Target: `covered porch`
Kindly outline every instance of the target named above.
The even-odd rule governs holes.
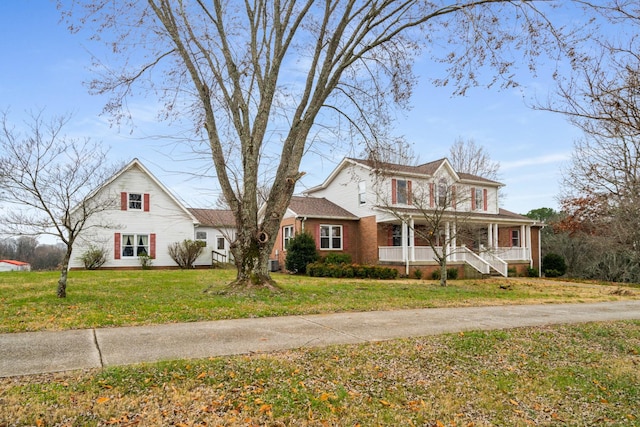
[[[380,262],[385,262],[405,265],[408,274],[410,266],[422,263],[435,263],[442,254],[446,253],[447,263],[465,263],[485,276],[494,272],[507,277],[510,262],[528,263],[529,267],[533,267],[532,246],[532,234],[531,225],[522,224],[491,222],[482,225],[477,224],[475,236],[472,240],[458,232],[458,224],[454,222],[444,222],[439,232],[438,244],[433,247],[426,242],[420,242],[415,228],[422,225],[412,217],[408,217],[404,221],[386,224],[381,226],[392,227],[392,238],[387,240],[387,245],[378,245],[378,258]]]

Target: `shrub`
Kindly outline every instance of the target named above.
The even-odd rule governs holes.
[[[180,268],[185,269],[193,268],[193,265],[196,260],[202,253],[205,243],[201,241],[197,241],[186,239],[181,242],[174,242],[168,246],[168,252],[172,259],[177,263]]]
[[[307,231],[296,235],[290,240],[285,261],[285,267],[289,272],[305,274],[308,266],[307,265],[318,260],[319,256],[316,249],[316,244],[314,239]]]
[[[398,275],[398,271],[392,268],[377,266],[368,266],[352,264],[348,265],[344,264],[331,264],[317,262],[308,264],[306,270],[308,275],[314,277],[350,278],[386,279],[395,279]]]
[[[106,255],[107,252],[105,248],[102,247],[90,246],[88,250],[82,254],[80,258],[84,265],[86,269],[91,270],[96,269],[100,267],[105,263],[107,258]]]
[[[419,280],[420,279],[422,278],[422,271],[418,269],[417,268],[414,272],[414,277]]]
[[[566,273],[567,267],[565,260],[562,256],[554,253],[549,253],[543,258],[542,267],[544,273],[546,277],[558,277],[563,275]]]
[[[458,269],[454,267],[453,267],[446,269],[447,273],[447,279],[455,280],[458,276]],[[433,281],[434,280],[440,280],[441,276],[441,271],[442,270],[438,269],[433,271],[431,275]]]
[[[507,276],[510,277],[516,277],[518,276],[517,269],[514,267],[509,267],[507,270]]]
[[[143,254],[138,256],[139,261],[143,270],[147,270],[151,268],[152,266],[153,258],[147,254]]]
[[[538,269],[532,268],[533,267],[528,267],[526,271],[526,276],[529,277],[538,277],[539,275]]]
[[[352,264],[352,258],[350,254],[342,253],[330,253],[324,258],[323,262],[327,264]]]

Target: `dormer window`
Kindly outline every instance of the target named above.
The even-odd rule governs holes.
[[[131,210],[142,210],[142,194],[138,193],[129,193],[128,196],[128,209]]]

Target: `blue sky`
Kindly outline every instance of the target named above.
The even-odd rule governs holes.
[[[110,146],[113,160],[126,162],[137,156],[178,198],[195,207],[213,207],[217,193],[215,179],[194,178],[192,172],[205,168],[211,163],[204,155],[193,161],[193,154],[183,147],[157,137],[159,128],[171,133],[180,131],[158,122],[154,103],[139,97],[129,100],[134,113],[135,129],[110,127],[108,117],[100,115],[106,98],[90,95],[83,83],[92,77],[89,68],[92,50],[99,48],[81,36],[71,35],[59,21],[59,15],[53,2],[41,0],[5,0],[0,3],[0,49],[2,56],[0,63],[0,110],[9,109],[12,121],[19,125],[27,116],[25,111],[45,108],[45,116],[73,113],[73,119],[66,129],[68,134],[80,137],[86,136]],[[395,128],[398,135],[403,135],[424,162],[447,156],[450,147],[457,138],[470,139],[485,147],[492,159],[501,163],[501,180],[506,186],[506,198],[502,203],[503,208],[520,213],[542,207],[557,208],[561,167],[566,164],[571,154],[573,141],[582,135],[561,116],[528,108],[523,100],[534,93],[543,99],[553,87],[544,70],[535,81],[524,82],[523,89],[501,91],[478,88],[470,90],[466,97],[450,97],[451,89],[433,87],[418,66],[420,82],[413,95],[413,109],[397,119]],[[300,190],[320,184],[348,151],[336,150],[319,159],[311,153],[303,162],[301,169],[308,172],[301,182]]]

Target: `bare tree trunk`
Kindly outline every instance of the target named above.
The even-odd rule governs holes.
[[[69,244],[65,253],[64,257],[62,261],[60,278],[59,278],[57,290],[57,298],[66,298],[66,290],[69,264],[72,251],[72,246],[73,245]]]
[[[272,244],[268,236],[260,235],[257,237],[252,233],[240,232],[236,240],[232,245],[231,250],[233,254],[237,271],[237,276],[235,280],[229,284],[227,292],[246,292],[247,290],[265,288],[274,291],[280,290],[270,275],[268,267],[268,260],[271,252]]]

